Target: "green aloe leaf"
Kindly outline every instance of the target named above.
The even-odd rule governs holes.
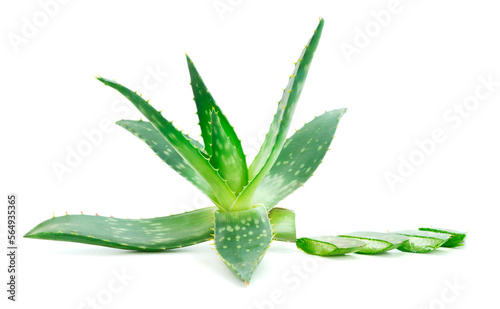
[[[425,231],[411,230],[402,231],[394,232],[393,233],[402,235],[406,236],[410,238],[406,243],[397,249],[404,252],[425,253],[436,249],[449,239],[451,235],[447,234],[430,232]]]
[[[255,269],[258,265],[271,243],[273,238],[271,224],[266,209],[262,206],[256,206],[250,209],[239,211],[216,212],[214,229],[215,233],[214,241],[217,252],[223,261],[227,264],[231,271],[247,284],[248,284]]]
[[[76,242],[122,249],[149,251],[160,251],[192,245],[211,239],[211,230],[215,207],[209,207],[185,213],[163,217],[144,219],[122,219],[110,217],[83,215],[69,215],[53,218],[42,222],[24,236],[30,238]]]
[[[358,251],[362,249],[367,244],[360,240],[354,239],[350,239],[341,237],[333,236],[319,236],[312,238],[310,237],[297,239],[296,244],[299,249],[304,252],[309,254],[321,256],[331,256],[342,255]]]
[[[420,231],[427,231],[431,232],[447,234],[451,235],[451,236],[445,243],[440,246],[444,247],[452,248],[454,247],[461,246],[467,235],[467,233],[449,229],[431,228],[419,228]]]
[[[214,216],[217,207],[209,207],[175,215],[146,219],[124,219],[109,217],[82,215],[68,215],[52,218],[39,224],[24,236],[28,238],[63,241],[81,243],[121,249],[147,251],[160,251],[188,246],[204,242],[213,238]],[[290,242],[295,240],[295,216],[293,211],[277,208],[268,213],[269,218],[273,223],[276,240]]]
[[[213,109],[217,112],[221,125],[232,144],[235,147],[238,154],[245,167],[245,177],[248,179],[246,168],[247,167],[246,158],[241,145],[241,142],[237,136],[233,128],[217,104],[208,90],[192,61],[186,53],[187,64],[190,74],[192,91],[194,95],[194,99],[197,107],[197,111],[202,137],[204,141],[206,151],[210,155],[212,154],[211,125],[211,113]]]
[[[257,188],[274,164],[280,153],[285,142],[294,111],[303,88],[312,59],[320,39],[324,23],[324,19],[321,19],[318,26],[308,44],[303,50],[301,55],[296,64],[287,86],[284,90],[275,115],[269,131],[266,136],[265,140],[249,169],[249,184],[236,199],[231,209],[236,210],[245,209],[254,205],[253,196]]]
[[[288,209],[275,207],[269,213],[269,217],[274,233],[275,233],[274,238],[275,240],[287,242],[296,242],[295,213]]]
[[[212,165],[223,179],[227,181],[227,184],[236,195],[240,192],[247,183],[247,167],[245,162],[241,160],[236,149],[232,144],[221,125],[218,117],[218,113],[214,110],[212,110],[211,128],[212,146],[212,154],[210,160]]]
[[[355,253],[364,254],[377,254],[391,250],[399,247],[403,245],[410,240],[408,236],[401,235],[390,233],[366,232],[356,232],[343,235],[339,235],[339,237],[358,239],[366,243],[365,247]]]
[[[276,151],[280,148],[279,145],[283,141],[278,140],[278,135],[281,131],[281,136],[286,135],[288,131],[289,124],[302,90],[314,54],[320,39],[324,23],[324,19],[320,19],[320,22],[313,36],[310,40],[308,44],[303,50],[298,60],[295,64],[293,72],[289,79],[287,86],[283,91],[282,97],[278,104],[278,108],[264,142],[249,169],[249,179],[253,179],[265,165],[272,153],[273,149],[277,143]]]
[[[286,141],[283,148],[274,165],[258,187],[254,195],[254,203],[259,204],[263,204],[268,210],[275,206],[275,205],[304,184],[313,174],[320,164],[329,148],[340,120],[347,109],[338,109],[325,113],[306,124]]]
[[[98,77],[97,79],[106,85],[112,87],[123,95],[136,106],[139,111],[149,120],[156,129],[175,149],[202,178],[211,186],[213,194],[218,199],[213,202],[223,209],[228,209],[234,200],[234,194],[224,181],[220,177],[210,164],[208,159],[204,157],[200,151],[186,138],[184,134],[176,129],[171,122],[167,121],[164,117],[145,100],[139,95],[114,81]]]
[[[186,162],[172,146],[156,129],[151,123],[144,121],[121,120],[116,123],[146,143],[158,156],[160,159],[202,191],[212,200],[217,200],[210,185]],[[186,135],[186,138],[196,147],[200,149],[201,144]]]

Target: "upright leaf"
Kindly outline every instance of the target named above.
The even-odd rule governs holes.
[[[287,134],[290,123],[292,117],[297,103],[303,88],[312,60],[320,39],[324,22],[321,18],[318,26],[309,42],[303,50],[299,58],[296,63],[293,71],[289,78],[288,84],[284,90],[275,115],[263,144],[254,160],[250,166],[249,171],[249,180],[253,179],[263,169],[267,162],[273,151],[279,151],[283,145],[284,140]]]
[[[211,187],[214,194],[217,199],[216,203],[224,209],[228,209],[234,199],[234,194],[210,164],[208,159],[204,157],[198,149],[179,131],[156,110],[145,100],[134,92],[114,81],[99,77],[98,80],[118,91],[134,104],[145,117],[150,120],[152,124],[183,158]]]
[[[216,202],[217,200],[210,185],[186,162],[172,146],[156,129],[151,123],[145,121],[121,120],[116,123],[146,143],[158,156],[161,160],[169,165],[173,169],[189,181],[207,195],[212,201]],[[187,137],[196,148],[201,146],[198,142]]]
[[[264,255],[272,240],[272,231],[267,212],[263,206],[257,206],[253,208],[241,211],[216,212],[215,217],[215,234],[214,240],[216,249],[221,258],[236,275],[247,284],[248,284],[255,269]]]
[[[254,203],[259,204],[263,204],[268,209],[270,209],[283,199],[300,187],[310,178],[322,161],[330,145],[333,138],[339,122],[346,110],[347,109],[339,109],[327,112],[306,124],[285,142],[284,146],[275,163],[269,172],[259,185],[254,195]]]
[[[236,210],[245,209],[254,205],[253,196],[259,184],[264,178],[276,161],[285,142],[287,133],[290,125],[295,108],[303,88],[312,59],[320,39],[324,22],[321,18],[319,24],[308,44],[303,50],[301,55],[296,64],[287,86],[283,91],[283,95],[278,105],[279,106],[265,140],[255,159],[252,163],[249,169],[249,177],[250,181],[248,185],[236,199],[231,209]]]
[[[212,154],[210,160],[213,167],[218,170],[220,176],[227,181],[228,186],[235,192],[236,196],[240,192],[247,183],[247,165],[242,161],[237,152],[237,149],[232,144],[221,125],[218,115],[214,108],[211,114],[211,122]]]
[[[194,95],[194,99],[197,107],[197,111],[202,137],[204,141],[205,147],[208,154],[212,153],[211,142],[211,111],[214,110],[217,112],[221,125],[232,144],[236,149],[239,156],[245,167],[247,166],[246,159],[241,144],[241,142],[238,138],[233,128],[217,104],[208,90],[192,61],[186,53],[187,64],[190,74],[192,91]]]

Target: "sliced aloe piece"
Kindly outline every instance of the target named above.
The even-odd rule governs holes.
[[[447,234],[430,232],[425,231],[411,230],[407,230],[403,231],[398,231],[393,233],[406,236],[410,238],[407,242],[397,249],[404,252],[423,253],[428,252],[436,249],[449,239],[451,235]]]
[[[360,240],[356,239],[352,239],[334,236],[319,236],[312,238],[301,238],[297,239],[296,244],[299,249],[304,252],[309,254],[323,256],[330,256],[343,255],[349,253],[356,252],[360,250],[366,246],[366,243]]]
[[[427,231],[431,232],[447,234],[451,235],[451,236],[445,243],[440,246],[444,247],[448,247],[450,248],[459,246],[463,245],[461,244],[465,239],[468,233],[449,229],[431,228],[419,228],[420,231]]]
[[[390,233],[368,232],[356,232],[343,235],[339,235],[339,237],[358,239],[366,243],[365,247],[355,253],[366,254],[376,254],[388,251],[399,247],[405,244],[409,239],[407,236]]]
[[[188,246],[207,241],[213,238],[213,223],[216,207],[209,207],[181,214],[147,219],[122,219],[110,217],[83,215],[68,215],[52,218],[41,223],[26,234],[25,238],[29,238],[73,242],[121,249],[147,251],[160,251]],[[295,241],[295,216],[293,211],[281,208],[277,212],[273,209],[269,214],[269,218],[273,223],[275,239],[282,241]]]
[[[215,247],[219,255],[231,270],[235,274],[243,281],[248,284],[254,271],[269,247],[272,240],[272,230],[270,221],[266,210],[263,206],[259,205],[246,210],[222,212],[218,211],[215,213],[214,238]]]

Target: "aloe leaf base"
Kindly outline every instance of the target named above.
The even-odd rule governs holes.
[[[247,284],[248,284],[254,271],[272,242],[273,232],[266,210],[263,206],[258,205],[250,209],[240,211],[220,212],[216,212],[214,229],[215,233],[214,241],[216,250],[221,258],[236,275]]]

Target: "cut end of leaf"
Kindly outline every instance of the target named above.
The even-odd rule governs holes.
[[[431,228],[427,228],[423,227],[418,229],[421,231],[427,231],[436,233],[440,233],[448,235],[450,235],[450,238],[444,243],[440,246],[450,248],[457,247],[463,245],[462,242],[466,239],[467,235],[467,232],[462,232],[454,230],[449,229]]]
[[[312,238],[299,238],[296,243],[297,247],[302,251],[309,254],[321,256],[331,256],[342,255],[359,251],[366,246],[365,242],[355,239],[345,238],[333,236],[319,236]]]
[[[364,254],[377,254],[381,253],[398,248],[402,246],[409,241],[409,237],[401,235],[390,233],[366,232],[356,232],[343,235],[339,235],[342,237],[358,239],[366,243],[366,246],[357,252],[355,253]]]
[[[420,253],[424,253],[435,250],[440,247],[443,243],[449,239],[451,235],[447,234],[430,232],[425,231],[411,230],[407,230],[403,231],[394,232],[394,233],[406,236],[410,238],[408,242],[398,248],[398,250],[405,252]]]

